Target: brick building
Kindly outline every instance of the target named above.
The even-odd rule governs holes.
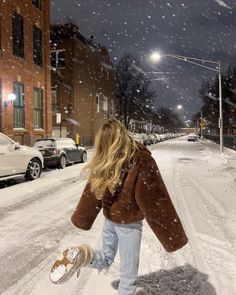
[[[10,1],[0,1],[0,131],[17,141],[23,144],[32,145],[36,139],[47,136],[51,136],[51,127],[52,123],[51,112],[51,81],[50,58],[50,0],[12,0]]]
[[[51,60],[52,64],[52,86],[53,108],[54,119],[53,122],[53,136],[67,136],[75,139],[77,132],[80,136],[80,143],[86,145],[90,145],[93,141],[95,133],[105,120],[115,115],[115,76],[113,66],[106,48],[95,44],[92,37],[90,41],[81,35],[77,26],[73,24],[67,24],[63,25],[53,25],[51,34],[52,44]],[[55,113],[61,113],[61,128],[56,124]]]

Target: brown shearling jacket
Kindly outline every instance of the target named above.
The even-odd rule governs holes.
[[[113,196],[110,192],[107,192],[102,200],[97,200],[91,191],[89,183],[86,186],[79,202],[71,218],[72,223],[77,227],[84,230],[89,230],[92,226],[99,212],[103,207],[103,213],[106,218],[115,223],[122,224],[127,224],[137,222],[145,218],[152,230],[167,252],[172,252],[177,250],[187,244],[187,238],[179,217],[174,207],[162,178],[156,163],[151,154],[144,146],[141,146],[139,151],[137,151],[130,169],[124,174],[122,183]]]

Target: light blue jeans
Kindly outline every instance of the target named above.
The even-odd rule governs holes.
[[[140,248],[142,233],[142,221],[136,223],[128,224],[116,224],[112,222],[107,219],[105,219],[102,235],[102,247],[99,251],[95,251],[90,266],[99,270],[107,270],[113,262],[118,248],[119,248],[120,258],[120,281],[118,289],[118,295],[134,295],[137,287],[136,282],[138,273]]]

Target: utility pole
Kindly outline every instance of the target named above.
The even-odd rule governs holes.
[[[203,121],[203,113],[201,110],[201,117],[200,130],[200,136],[201,134],[200,138],[202,139],[203,137],[202,133]]]
[[[219,120],[220,136],[220,150],[222,154],[223,152],[223,112],[222,95],[222,85],[221,68],[221,63],[219,60]]]

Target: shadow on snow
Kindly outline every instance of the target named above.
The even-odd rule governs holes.
[[[162,270],[144,275],[138,277],[137,286],[138,284],[138,290],[136,295],[216,295],[216,290],[208,281],[209,276],[206,274],[199,271],[195,268],[188,264],[183,265],[185,266],[176,267],[172,269],[168,270]],[[117,280],[112,282],[113,288],[118,289],[119,280]]]

